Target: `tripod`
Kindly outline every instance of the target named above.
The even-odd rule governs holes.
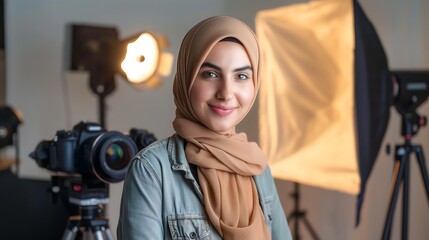
[[[403,183],[402,210],[402,239],[407,239],[408,233],[408,215],[409,210],[408,206],[409,204],[408,200],[409,194],[409,158],[411,153],[415,154],[417,158],[425,187],[425,190],[429,201],[429,179],[422,147],[419,145],[413,145],[410,140],[406,140],[404,145],[396,146],[395,150],[395,154],[394,179],[391,181],[394,185],[391,192],[390,205],[388,209],[388,213],[386,219],[383,234],[383,240],[386,240],[390,238],[391,227],[394,213],[394,209],[398,196],[399,189],[401,182]]]
[[[302,220],[305,226],[309,232],[313,239],[317,240],[320,239],[312,226],[306,217],[306,211],[300,209],[299,199],[300,200],[299,184],[295,182],[294,185],[294,192],[291,194],[295,201],[294,202],[294,209],[287,218],[289,219],[289,222],[295,221],[293,239],[296,240],[300,240],[301,238],[299,234],[299,220]]]
[[[402,111],[402,134],[405,140],[405,143],[401,145],[397,145],[395,149],[395,159],[394,172],[392,182],[393,186],[391,191],[390,204],[385,222],[382,240],[389,240],[395,207],[398,196],[400,184],[403,183],[402,210],[402,231],[401,235],[403,240],[407,239],[408,235],[409,197],[409,180],[410,170],[409,166],[410,158],[410,154],[413,153],[416,155],[419,165],[429,204],[429,179],[422,147],[419,145],[413,145],[411,142],[412,136],[416,134],[420,126],[426,125],[426,119],[419,116],[415,113]],[[399,106],[398,109],[402,110]]]
[[[108,220],[99,216],[100,209],[99,206],[93,205],[89,206],[80,206],[81,216],[71,216],[69,219],[68,225],[61,240],[71,240],[77,237],[78,233],[82,234],[84,240],[90,232],[94,235],[88,239],[103,240],[103,239],[110,240],[114,240],[108,224]]]
[[[109,240],[114,240],[108,224],[108,219],[103,216],[103,209],[101,206],[108,203],[109,198],[109,188],[108,184],[103,182],[92,176],[84,176],[79,177],[69,176],[52,176],[52,186],[51,190],[53,194],[53,199],[55,203],[58,194],[70,203],[70,210],[73,206],[73,214],[71,214],[68,220],[68,224],[62,236],[62,240],[82,239]],[[78,206],[78,210],[74,208]]]

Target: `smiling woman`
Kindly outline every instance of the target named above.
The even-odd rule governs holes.
[[[219,16],[206,19],[197,24],[188,32],[183,41],[179,53],[176,74],[173,87],[176,115],[172,125],[177,133],[166,139],[160,140],[141,151],[133,160],[124,183],[120,216],[117,234],[119,239],[260,239],[291,239],[291,235],[266,158],[259,147],[255,142],[249,142],[245,133],[237,133],[235,127],[247,115],[255,100],[260,82],[259,75],[259,48],[255,35],[247,25],[235,18],[223,16]]]

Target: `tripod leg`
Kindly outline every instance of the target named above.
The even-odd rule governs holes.
[[[63,240],[71,240],[75,239],[76,236],[79,230],[79,225],[80,225],[79,221],[72,219],[72,216],[69,220],[68,225],[63,234],[62,239]]]
[[[309,230],[310,234],[314,240],[318,240],[320,239],[314,229],[311,225],[309,221],[307,219],[305,215],[303,218],[304,223],[308,230]]]
[[[405,147],[397,147],[396,152],[396,158],[394,168],[392,180],[393,185],[392,187],[390,200],[390,204],[388,209],[388,213],[386,217],[383,233],[382,240],[388,240],[390,237],[391,227],[392,225],[395,206],[397,199],[400,185],[404,172],[404,164],[407,164],[408,153]]]
[[[75,229],[66,229],[66,231],[64,233],[62,237],[62,240],[73,240],[76,236],[77,232],[77,228]]]
[[[299,229],[299,218],[297,218],[295,222],[294,229],[294,239],[299,240],[300,240]]]
[[[294,221],[294,226],[293,239],[295,240],[299,240],[299,235],[298,233],[299,227],[296,225],[299,219],[298,218],[298,213],[295,212],[297,211],[294,211],[287,216],[288,222],[291,226]]]
[[[424,155],[421,147],[420,146],[416,146],[414,151],[415,151],[420,168],[427,196],[428,204],[429,202],[429,178],[425,161]]]
[[[301,210],[300,207],[300,201],[299,203],[300,198],[299,185],[298,183],[294,183],[294,190],[295,190],[291,195],[294,199],[295,200],[294,205],[294,210],[289,214],[287,218],[290,225],[294,220],[294,224],[293,239],[296,240],[300,240],[301,238],[299,234],[299,230],[300,226],[299,221],[301,219],[303,220],[305,225],[309,231],[311,236],[314,240],[318,240],[319,238],[316,233],[314,229],[310,224],[306,217],[306,212]]]
[[[299,183],[295,182],[294,185],[294,192],[292,195],[295,200],[294,204],[295,206],[293,213],[295,215],[294,234],[294,239],[299,240],[300,240],[299,229],[299,220],[301,216],[300,205],[300,187]]]
[[[406,240],[408,235],[409,207],[409,181],[410,169],[408,161],[407,163],[404,163],[403,178],[403,187],[402,192],[403,190],[402,205],[402,240]],[[409,159],[406,160],[409,161]]]
[[[104,238],[103,233],[99,230],[96,231],[92,233],[93,235],[93,239],[98,240],[104,240]]]
[[[93,233],[93,238],[96,240],[104,240],[103,231],[102,233],[102,228],[98,226],[93,226],[92,228],[91,226],[92,235]]]
[[[107,240],[113,240],[113,236],[111,232],[109,227],[107,226],[105,229],[105,235]]]

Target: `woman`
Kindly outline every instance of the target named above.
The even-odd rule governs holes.
[[[141,151],[133,160],[124,183],[120,217],[117,231],[119,239],[256,239],[291,239],[289,228],[269,169],[264,155],[255,142],[248,142],[245,133],[235,133],[235,127],[246,115],[255,101],[259,85],[259,49],[255,35],[247,25],[232,17],[218,16],[204,20],[193,27],[184,38],[179,54],[173,89],[176,107],[176,117],[172,124],[177,133],[166,139],[155,142]]]

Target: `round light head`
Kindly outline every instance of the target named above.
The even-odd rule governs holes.
[[[122,69],[126,75],[127,79],[132,83],[137,84],[147,81],[149,79],[156,73],[159,62],[160,49],[156,38],[152,34],[145,32],[140,35],[135,42],[129,43],[127,46],[127,50],[126,55],[124,59],[121,64]]]

